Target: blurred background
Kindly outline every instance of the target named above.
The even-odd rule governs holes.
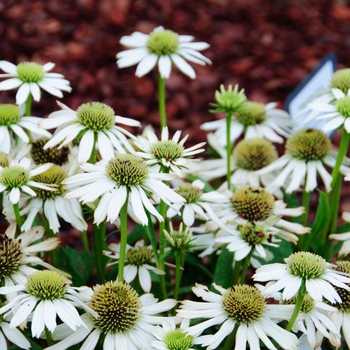
[[[174,68],[167,82],[167,111],[169,128],[173,131],[181,129],[190,135],[189,142],[205,140],[205,133],[198,129],[201,124],[219,117],[209,113],[209,103],[214,101],[214,94],[221,84],[239,84],[240,88],[244,88],[249,99],[264,103],[274,101],[282,108],[288,95],[311,71],[330,50],[336,54],[339,68],[349,67],[350,47],[350,7],[348,2],[343,0],[190,0],[56,0],[46,1],[24,0],[1,0],[0,5],[0,59],[17,64],[23,61],[33,61],[43,64],[51,61],[57,65],[51,72],[62,73],[71,83],[73,92],[64,94],[62,101],[74,110],[82,103],[93,101],[103,102],[111,106],[117,114],[140,120],[144,126],[151,122],[156,128],[159,124],[157,105],[157,72],[153,71],[142,78],[135,77],[135,67],[120,69],[116,66],[116,54],[125,49],[119,43],[120,37],[139,31],[149,34],[159,24],[180,34],[194,35],[196,41],[204,41],[212,45],[202,53],[214,63],[210,66],[193,65],[198,77],[192,80]],[[55,97],[43,92],[42,101],[33,104],[32,115],[43,117],[58,109]],[[14,103],[15,90],[0,93],[0,103]]]

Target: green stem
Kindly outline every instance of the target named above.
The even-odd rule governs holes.
[[[14,213],[16,218],[17,226],[17,230],[19,233],[20,235],[21,231],[21,228],[23,224],[22,219],[21,217],[18,203],[14,204],[13,203]]]
[[[242,264],[242,260],[240,261],[235,261],[235,265],[233,271],[232,281],[232,285],[236,285],[238,282],[240,274]]]
[[[306,192],[304,187],[304,190],[302,196],[302,206],[303,206],[305,210],[301,218],[301,223],[303,226],[307,226],[308,224],[309,209],[310,203],[311,192]]]
[[[245,282],[246,277],[248,269],[250,265],[251,257],[253,255],[254,249],[251,249],[251,250],[248,255],[244,258],[243,263],[242,271],[240,275],[240,284],[244,284]]]
[[[233,330],[230,335],[228,335],[226,339],[222,349],[224,350],[228,350],[232,349],[233,345],[235,341],[236,334],[239,326],[239,323],[237,322]]]
[[[161,129],[167,126],[166,112],[165,107],[166,103],[165,102],[165,79],[163,78],[159,75],[158,80],[158,91],[159,105],[160,125]]]
[[[156,262],[157,268],[161,269],[161,266],[163,266],[162,271],[164,271],[164,260],[159,256],[158,251],[156,236],[155,232],[154,227],[150,213],[147,210],[146,213],[148,218],[147,233],[153,249]],[[160,284],[161,292],[163,299],[163,300],[167,299],[167,295],[166,284],[165,275],[159,275]],[[163,265],[161,265],[160,261],[163,261]]]
[[[307,294],[305,290],[305,281],[303,280],[302,284],[299,290],[297,295],[294,309],[292,315],[286,328],[287,331],[291,331],[292,328],[297,318],[302,306],[303,300],[306,294]]]
[[[48,330],[46,326],[45,327],[45,334],[48,346],[52,346],[54,343],[51,331]]]
[[[231,189],[231,155],[232,151],[231,140],[231,125],[232,113],[228,112],[226,114],[226,138],[227,146],[226,144],[227,158],[227,173],[226,177],[227,181],[227,185],[228,189]]]
[[[126,199],[126,200],[120,212],[120,230],[121,234],[120,245],[120,253],[119,257],[118,274],[118,281],[123,283],[124,279],[124,269],[126,253],[127,239],[127,230],[128,224],[127,226],[128,220],[127,212],[128,204],[128,195]]]
[[[175,279],[176,277],[175,285],[174,296],[175,300],[178,300],[180,287],[182,278],[185,253],[182,251],[177,251],[175,255],[175,265],[176,263],[175,272]]]
[[[339,215],[339,205],[341,193],[342,179],[342,177],[338,175],[338,177],[335,182],[332,193],[331,203],[330,204],[331,221],[330,232],[328,233],[334,233],[337,226],[337,223]]]
[[[44,214],[41,214],[40,217],[42,223],[43,223],[45,230],[46,236],[49,238],[56,237],[56,235],[51,228],[50,229],[49,223]],[[58,265],[58,252],[57,248],[49,252],[51,263],[54,267],[57,267]]]
[[[346,156],[348,149],[350,137],[350,133],[349,135],[343,128],[342,135],[338,151],[337,160],[332,172],[332,178],[333,178],[331,186],[333,188],[337,180],[342,162],[344,157]]]
[[[89,251],[89,249],[90,251],[88,238],[87,231],[83,230],[85,231],[81,231],[81,239],[83,247],[85,251]]]
[[[97,135],[98,134],[94,133],[94,142],[90,157],[88,161],[88,163],[93,164],[97,163],[96,162],[96,147],[97,139]]]
[[[25,116],[31,116],[31,112],[32,98],[32,97],[30,93],[25,103]]]
[[[97,279],[98,283],[102,283],[104,282],[105,274],[105,259],[103,253],[104,246],[105,242],[105,233],[106,223],[105,221],[97,225],[98,224],[93,224],[93,241],[94,257],[96,265],[97,273]]]

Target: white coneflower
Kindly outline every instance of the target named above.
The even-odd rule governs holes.
[[[165,272],[151,265],[155,263],[154,253],[152,247],[153,246],[145,246],[143,239],[135,243],[134,247],[127,245],[126,250],[124,273],[124,280],[128,283],[132,282],[138,274],[138,279],[141,287],[146,293],[150,292],[152,283],[151,278],[150,271],[151,271],[159,275],[165,274]],[[119,260],[120,254],[120,244],[111,243],[108,247],[111,251],[104,251],[104,254],[110,258],[113,259]]]
[[[228,203],[228,199],[217,191],[214,191],[206,193],[203,190],[205,185],[201,180],[196,180],[192,183],[184,183],[178,186],[175,190],[179,195],[185,199],[185,202],[173,204],[175,205],[167,210],[167,217],[171,218],[177,215],[181,209],[182,211],[182,217],[184,224],[191,227],[194,223],[196,218],[203,220],[208,220],[210,219],[218,223],[218,219],[213,209],[221,209],[223,203]]]
[[[148,218],[145,210],[162,221],[162,217],[155,208],[148,196],[157,196],[170,205],[173,203],[184,202],[183,198],[168,187],[160,180],[169,180],[173,178],[171,174],[152,173],[145,161],[135,155],[127,154],[117,155],[108,162],[103,160],[94,165],[85,163],[80,167],[87,173],[75,175],[63,181],[69,188],[74,189],[65,196],[66,199],[77,198],[84,203],[90,203],[101,197],[94,214],[94,222],[99,224],[106,219],[112,223],[118,218],[120,210],[128,198],[129,204],[133,209],[134,214],[143,225],[148,225]]]
[[[172,309],[176,304],[176,301],[172,299],[167,299],[161,302],[155,299],[153,295],[149,293],[139,296],[131,286],[125,283],[113,281],[95,287],[93,295],[87,305],[98,314],[97,318],[88,313],[82,316],[87,328],[81,327],[71,335],[65,336],[63,340],[56,344],[45,349],[48,350],[65,350],[75,344],[82,344],[82,348],[86,350],[94,350],[100,338],[103,337],[103,350],[130,349],[135,349],[152,350],[151,343],[155,339],[153,335],[157,325],[161,324],[166,321],[166,317],[156,315]]]
[[[264,174],[281,169],[279,174],[274,181],[266,188],[271,191],[281,187],[286,187],[286,192],[290,193],[301,188],[301,184],[305,186],[305,192],[312,192],[317,186],[317,175],[320,175],[327,192],[331,190],[332,177],[325,168],[325,164],[333,168],[336,163],[336,153],[331,151],[331,142],[328,136],[320,130],[310,128],[296,131],[288,140],[286,144],[286,151],[284,155],[274,162],[257,172],[260,174]],[[349,167],[342,165],[339,170],[343,174],[350,171]]]
[[[310,122],[316,119],[317,120],[323,119],[323,111],[329,116],[326,118],[331,118],[326,129],[336,128],[336,125],[340,126],[345,121],[342,117],[342,122],[335,114],[335,109],[330,110],[328,106],[334,106],[338,103],[336,101],[340,98],[347,96],[350,88],[350,68],[338,70],[334,73],[327,87],[321,88],[309,97],[307,101],[303,105],[302,110],[298,113],[296,117],[305,116],[303,120],[304,124]],[[322,109],[318,107],[322,105]],[[346,122],[347,125],[350,122]]]
[[[341,90],[337,89],[332,89],[333,94],[336,100],[328,103],[312,103],[308,104],[309,108],[318,112],[318,114],[314,119],[312,113],[309,114],[311,115],[302,122],[307,123],[310,119],[318,120],[325,120],[326,122],[322,127],[323,130],[326,131],[334,130],[338,128],[343,125],[348,134],[350,131],[350,88],[345,95]]]
[[[284,136],[285,138],[289,136],[291,131],[291,127],[295,124],[287,112],[275,108],[277,104],[275,103],[269,103],[266,105],[257,102],[247,101],[238,108],[237,112],[233,114],[231,124],[231,131],[230,135],[232,143],[243,134],[244,134],[245,139],[254,138],[266,138],[272,142],[283,143],[284,139],[280,135]],[[213,131],[217,137],[218,141],[222,146],[226,147],[226,119],[222,119],[211,122],[206,122],[200,128],[206,131]]]
[[[36,197],[34,198],[30,198],[25,207],[21,210],[20,215],[28,214],[26,219],[21,228],[23,230],[27,230],[31,227],[34,220],[39,212],[44,214],[48,222],[50,229],[56,234],[59,230],[60,226],[59,217],[63,218],[67,222],[80,231],[83,231],[87,229],[87,224],[83,217],[81,206],[77,199],[65,200],[64,196],[67,191],[64,188],[62,181],[68,177],[68,176],[64,169],[58,165],[54,164],[50,169],[33,177],[33,180],[43,184],[54,186],[55,191],[50,191],[43,189],[35,189]]]
[[[52,333],[57,326],[56,319],[57,317],[70,328],[74,330],[81,326],[85,326],[77,310],[73,304],[76,304],[97,316],[95,312],[88,307],[79,299],[78,294],[75,289],[69,286],[69,281],[62,275],[55,271],[44,270],[37,272],[29,277],[26,283],[20,285],[0,288],[0,294],[4,295],[18,291],[18,295],[11,301],[0,309],[0,314],[9,310],[13,315],[10,323],[10,327],[16,327],[27,320],[31,314],[31,328],[32,336],[39,338],[46,327]]]
[[[9,62],[2,60],[0,63],[0,68],[7,74],[0,74],[0,78],[10,78],[0,83],[0,91],[7,90],[11,90],[19,87],[16,96],[16,103],[19,105],[25,102],[31,94],[35,101],[40,101],[41,95],[40,88],[59,98],[63,97],[62,91],[70,92],[72,88],[69,85],[69,81],[65,79],[62,74],[54,73],[48,73],[54,68],[55,64],[50,62],[42,65],[32,62],[20,62],[17,66]]]
[[[350,278],[340,271],[334,270],[334,265],[326,262],[321,256],[308,252],[301,251],[294,253],[284,260],[286,264],[277,263],[264,265],[258,268],[253,277],[255,281],[276,281],[276,283],[269,286],[265,289],[267,294],[277,291],[283,290],[282,297],[286,300],[293,298],[304,284],[307,292],[316,302],[320,302],[324,298],[328,300],[332,303],[336,302],[341,303],[341,298],[335,288],[338,287],[349,291],[350,287],[346,284],[350,282]]]
[[[117,64],[119,68],[124,68],[137,64],[136,76],[141,77],[148,73],[156,66],[157,62],[159,71],[161,77],[166,79],[170,77],[172,63],[186,75],[193,79],[196,77],[195,71],[185,60],[202,65],[211,64],[211,61],[199,52],[208,48],[209,44],[202,42],[192,43],[193,37],[189,35],[179,35],[173,31],[164,29],[162,26],[158,26],[148,35],[139,32],[135,32],[130,36],[123,36],[120,41],[121,44],[132,49],[124,51],[117,54]]]
[[[294,332],[300,331],[306,335],[307,341],[312,349],[318,348],[322,343],[324,337],[330,339],[331,337],[331,332],[339,337],[341,336],[336,327],[327,314],[327,313],[331,314],[336,311],[336,308],[321,302],[315,302],[310,295],[305,295],[303,300],[298,318],[293,327]],[[283,300],[282,304],[295,304],[296,300],[295,297],[289,300]]]
[[[168,127],[162,128],[161,140],[159,140],[154,132],[148,128],[146,130],[144,136],[138,136],[137,140],[132,141],[142,152],[136,152],[137,155],[146,160],[148,165],[152,166],[157,164],[177,174],[181,175],[181,169],[188,169],[188,164],[196,160],[191,160],[191,156],[205,151],[200,147],[204,146],[205,142],[200,143],[187,149],[183,146],[188,137],[188,135],[181,140],[180,141],[181,131],[177,131],[174,135],[172,139],[169,139]]]
[[[246,285],[236,285],[226,289],[213,284],[214,288],[221,293],[219,294],[212,292],[205,286],[198,284],[191,289],[198,297],[202,298],[205,302],[198,302],[186,300],[182,302],[182,304],[177,312],[177,316],[189,319],[204,318],[209,319],[186,329],[189,335],[196,335],[213,326],[220,325],[220,329],[215,334],[209,335],[204,335],[198,338],[204,348],[206,345],[208,350],[215,349],[219,346],[226,337],[236,330],[235,343],[235,349],[246,349],[248,343],[252,349],[256,350],[260,349],[259,341],[261,341],[271,349],[274,349],[269,337],[273,339],[285,349],[292,350],[297,349],[298,341],[296,336],[276,324],[282,320],[288,320],[291,315],[293,308],[289,305],[266,304],[264,295],[255,287]]]
[[[295,243],[298,239],[294,234],[304,234],[310,231],[310,228],[302,226],[301,224],[288,221],[282,218],[284,216],[298,217],[304,213],[304,207],[292,208],[286,208],[286,204],[281,200],[275,200],[274,196],[268,191],[261,187],[257,187],[246,185],[233,192],[227,190],[225,193],[230,199],[229,204],[223,209],[215,212],[224,226],[231,221],[241,225],[250,222],[268,226],[268,229],[284,239]],[[214,231],[220,227],[215,227],[214,222],[209,222],[210,229]]]
[[[23,158],[20,160],[13,159],[8,166],[4,167],[0,166],[0,193],[6,191],[6,194],[11,202],[11,203],[16,204],[18,203],[20,198],[21,192],[23,192],[33,197],[37,196],[34,189],[38,188],[49,191],[54,191],[54,188],[33,180],[33,177],[49,169],[53,165],[50,163],[44,164],[37,167],[31,170],[31,160],[28,158]]]
[[[266,259],[267,255],[265,248],[267,246],[278,247],[279,240],[275,238],[275,232],[269,230],[267,225],[261,225],[249,222],[242,225],[233,225],[227,224],[225,228],[229,230],[227,235],[215,237],[215,246],[219,246],[227,244],[227,249],[235,253],[234,256],[235,261],[239,261],[245,258],[250,254],[253,255],[254,253],[260,256],[261,258]]]
[[[111,107],[103,103],[97,102],[84,103],[75,111],[63,104],[57,101],[62,110],[51,113],[46,119],[42,119],[38,125],[44,129],[50,129],[57,128],[55,133],[51,139],[46,143],[44,149],[54,147],[60,144],[59,148],[68,144],[79,136],[80,138],[78,159],[81,164],[88,161],[97,143],[97,148],[102,158],[108,160],[114,157],[114,148],[120,153],[126,153],[123,147],[129,150],[130,153],[134,151],[125,135],[133,138],[133,134],[114,124],[118,123],[130,126],[140,126],[139,122],[129,118],[118,116]]]
[[[29,143],[30,139],[24,129],[37,134],[46,136],[50,138],[51,134],[48,131],[38,128],[38,123],[42,118],[35,117],[31,116],[23,116],[23,109],[15,105],[11,104],[0,104],[0,151],[9,154],[11,150],[15,145],[15,140],[14,136],[19,137],[24,143]]]
[[[158,350],[195,350],[191,347],[196,344],[200,344],[199,338],[195,336],[188,335],[187,332],[190,323],[188,319],[183,319],[179,327],[177,328],[174,320],[169,318],[162,325],[162,327],[159,327],[154,330],[154,335],[158,340],[152,342],[151,344],[153,349]]]
[[[16,229],[16,222],[12,222],[4,233],[0,234],[0,254],[1,258],[0,263],[0,280],[2,285],[9,286],[21,284],[25,283],[28,277],[38,271],[30,265],[37,265],[45,267],[45,268],[54,269],[51,265],[45,262],[40,258],[34,255],[40,252],[50,251],[55,249],[59,245],[60,241],[58,238],[50,238],[39,243],[33,244],[32,243],[43,238],[44,232],[44,228],[40,226],[36,226],[25,232],[23,232],[15,239]]]

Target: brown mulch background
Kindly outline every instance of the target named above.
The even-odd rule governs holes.
[[[103,102],[114,108],[116,114],[137,119],[144,125],[150,123],[157,128],[159,124],[157,101],[157,75],[155,70],[141,78],[135,77],[135,66],[119,70],[116,64],[116,54],[125,49],[118,43],[121,37],[137,31],[149,33],[157,26],[161,25],[178,33],[193,35],[196,41],[206,41],[212,46],[203,52],[214,63],[210,66],[193,65],[198,77],[192,80],[174,68],[167,82],[167,109],[168,123],[171,133],[179,129],[190,136],[187,145],[205,140],[206,134],[198,129],[201,124],[219,117],[208,112],[209,104],[220,85],[237,84],[244,89],[249,99],[263,103],[276,101],[282,109],[287,96],[308,74],[328,52],[332,51],[336,54],[340,68],[350,67],[350,3],[344,0],[189,0],[54,0],[46,1],[24,0],[2,0],[0,4],[0,59],[17,64],[23,61],[34,61],[39,63],[54,62],[56,66],[53,71],[63,74],[71,83],[73,90],[70,94],[66,93],[62,101],[74,110],[84,102],[95,101]],[[33,115],[44,117],[58,109],[56,98],[44,92],[40,103],[33,103]],[[15,91],[0,92],[0,103],[14,103]]]
[[[218,117],[208,112],[209,103],[213,101],[214,92],[220,85],[237,84],[243,88],[251,100],[262,102],[276,101],[282,109],[287,96],[329,51],[333,51],[337,56],[340,68],[348,67],[350,54],[350,7],[347,1],[313,0],[202,0],[169,0],[60,0],[43,1],[25,0],[5,0],[0,3],[0,58],[17,64],[22,61],[35,61],[39,63],[54,62],[56,66],[53,71],[61,73],[71,82],[74,92],[65,94],[62,102],[74,109],[87,101],[100,101],[112,106],[117,114],[138,119],[145,125],[151,122],[155,127],[159,123],[158,118],[156,92],[157,75],[154,71],[142,78],[134,77],[135,67],[117,69],[115,55],[125,49],[119,43],[120,38],[137,30],[146,33],[161,25],[178,33],[193,35],[197,41],[206,41],[212,46],[203,53],[212,60],[213,66],[193,65],[197,73],[197,79],[192,80],[175,69],[167,83],[167,110],[169,127],[173,131],[180,129],[191,135],[189,142],[205,140],[205,134],[198,130],[202,123]],[[55,98],[44,92],[41,102],[33,104],[33,114],[42,117],[58,109]],[[0,92],[0,102],[13,103],[15,91]]]

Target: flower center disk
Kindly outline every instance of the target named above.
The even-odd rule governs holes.
[[[290,273],[301,278],[306,279],[316,279],[322,276],[327,270],[327,266],[326,262],[322,257],[312,253],[308,252],[296,252],[289,257],[287,261],[287,268],[289,269]]]
[[[322,160],[328,153],[331,149],[332,146],[329,137],[319,129],[309,129],[303,129],[296,132],[289,138],[286,144],[286,153],[289,153],[293,157],[305,161],[313,161]]]
[[[53,300],[62,298],[67,291],[69,286],[68,282],[64,276],[59,273],[55,271],[43,270],[44,271],[39,271],[28,278],[26,285],[26,289],[27,293],[32,295],[40,300]]]
[[[241,141],[235,148],[233,154],[234,160],[238,167],[247,170],[253,171],[261,169],[266,166],[270,164],[278,158],[278,154],[276,149],[272,143],[267,140],[263,139],[254,138]]]
[[[9,167],[3,168],[3,169],[0,173],[0,182],[6,186],[10,189],[17,187],[18,188],[28,183],[29,178],[29,174],[28,170],[20,166],[12,166],[14,167]]]
[[[23,62],[18,64],[16,70],[17,70],[18,78],[22,81],[26,83],[37,83],[41,81],[42,81],[45,76],[46,72],[44,70],[42,65],[32,62]]]
[[[178,144],[171,140],[166,140],[168,141],[159,141],[155,143],[151,146],[151,153],[158,159],[164,159],[167,161],[172,161],[181,158],[183,154],[184,148],[182,145]]]
[[[222,299],[222,303],[225,311],[229,318],[233,318],[236,322],[249,324],[250,323],[259,320],[263,313],[265,309],[265,300],[262,294],[255,287],[246,285],[236,285],[229,288],[223,296]]]
[[[68,160],[68,147],[57,148],[59,147],[52,147],[45,150],[44,149],[45,144],[49,141],[49,138],[43,137],[32,143],[32,147],[30,152],[35,164],[39,164],[52,163],[56,164],[61,165]]]
[[[340,90],[346,95],[348,91],[349,88],[350,90],[350,68],[345,68],[347,69],[342,69],[335,72],[332,77],[330,85],[330,88],[336,88]]]
[[[76,114],[78,121],[88,129],[92,130],[95,132],[103,130],[107,130],[113,127],[115,123],[115,114],[113,109],[109,106],[103,103],[97,102],[92,102],[83,104],[76,110]]]
[[[109,332],[114,333],[129,331],[135,324],[139,317],[139,310],[142,305],[135,290],[129,285],[122,282],[111,281],[97,287],[89,303],[89,307],[90,307],[99,314],[99,319],[92,318],[95,325],[105,334]]]
[[[263,123],[266,119],[266,110],[265,105],[260,103],[250,101],[246,101],[240,108],[239,111],[235,116],[237,120],[240,124],[242,124],[247,127],[248,126],[255,125]]]
[[[19,268],[21,265],[21,260],[23,255],[20,244],[19,242],[8,237],[4,234],[0,234],[0,276],[1,280],[12,275],[19,270]]]
[[[15,124],[17,124],[20,120],[21,116],[21,112],[19,108],[15,105],[9,104],[0,104],[0,126],[9,126]]]
[[[336,101],[336,107],[338,112],[343,116],[347,118],[350,117],[350,97],[348,96],[346,96]]]
[[[231,202],[235,211],[244,219],[251,222],[262,221],[268,218],[273,212],[275,201],[273,195],[264,189],[246,185],[236,190],[233,194],[231,198]]]
[[[68,177],[67,172],[58,165],[53,165],[46,171],[40,174],[36,175],[32,178],[34,181],[50,185],[57,185],[53,187],[54,191],[51,191],[39,188],[36,188],[35,191],[38,197],[44,199],[55,198],[53,197],[61,196],[65,191],[63,186],[62,181]]]
[[[109,161],[106,166],[106,172],[107,176],[116,182],[120,186],[134,186],[141,185],[148,177],[148,166],[146,162],[142,159],[134,155],[128,154],[122,154],[120,155],[116,155],[115,158]]]
[[[203,194],[203,191],[199,188],[189,183],[187,183],[180,185],[175,191],[181,196],[185,198],[187,203],[194,203],[198,202],[200,198]]]
[[[174,32],[170,30],[164,30],[162,31],[157,31],[153,32],[149,35],[149,39],[147,41],[146,46],[150,53],[154,53],[158,56],[170,55],[176,53],[178,49],[180,44],[178,35]]]
[[[188,350],[193,344],[193,339],[191,336],[187,335],[184,332],[179,329],[174,329],[176,330],[169,331],[164,337],[163,341],[166,345],[167,350]]]
[[[256,225],[250,222],[248,222],[244,225],[242,225],[238,226],[238,231],[240,232],[242,239],[244,239],[249,245],[254,246],[258,244],[260,244],[266,241],[268,237],[268,233],[264,227],[260,225]]]
[[[130,264],[134,265],[141,266],[145,264],[150,263],[154,255],[152,250],[147,247],[143,246],[139,247],[131,248],[127,251],[126,255],[126,259]]]

